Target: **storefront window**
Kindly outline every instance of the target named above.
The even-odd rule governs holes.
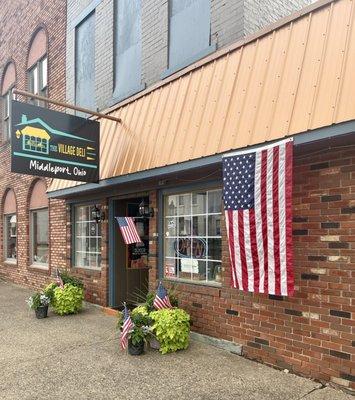
[[[221,235],[222,195],[221,190],[198,191],[165,196],[164,215],[164,269],[165,277],[202,282],[210,282],[217,283],[221,281]]]
[[[94,205],[90,205],[86,206],[76,206],[74,211],[75,225],[74,252],[74,261],[75,267],[94,269],[99,269],[101,265],[101,242],[102,238],[101,233],[101,223],[97,223],[92,217],[95,207]]]
[[[4,243],[5,259],[8,261],[16,261],[17,257],[17,223],[16,214],[9,214],[4,216]]]
[[[33,264],[48,265],[49,252],[48,233],[48,209],[43,209],[39,210],[31,210],[30,214],[31,234],[30,243],[31,241],[31,261]]]

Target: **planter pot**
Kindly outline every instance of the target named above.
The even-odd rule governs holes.
[[[144,342],[142,342],[138,345],[133,345],[129,339],[128,346],[128,352],[129,354],[134,356],[143,354],[144,350]]]
[[[161,349],[160,348],[160,342],[154,337],[150,339],[149,343],[151,348],[157,350]]]
[[[36,318],[41,319],[46,318],[48,313],[48,305],[46,306],[42,306],[36,309],[35,308],[35,312]]]

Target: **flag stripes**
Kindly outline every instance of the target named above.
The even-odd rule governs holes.
[[[293,142],[288,140],[263,148],[243,157],[243,153],[224,156],[224,195],[226,223],[232,268],[231,275],[232,286],[246,291],[279,295],[293,295],[294,287],[294,281],[292,261],[292,172]],[[248,173],[253,174],[253,184],[250,190],[244,188],[248,181],[246,177]],[[231,187],[236,195],[230,196]]]

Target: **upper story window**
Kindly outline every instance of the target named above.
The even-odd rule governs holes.
[[[116,0],[115,5],[115,23],[116,27],[115,32],[115,84],[114,97],[122,99],[140,90],[141,84],[141,12],[142,0]]]
[[[30,263],[35,266],[48,267],[49,255],[49,223],[48,200],[46,192],[46,184],[42,179],[36,182],[33,188],[30,200]]]
[[[10,262],[16,262],[17,258],[17,228],[16,199],[14,191],[11,188],[6,194],[4,203],[3,220],[3,241],[4,257],[5,261]]]
[[[10,122],[10,115],[11,97],[12,89],[14,88],[16,79],[16,71],[14,63],[10,61],[7,65],[4,70],[1,89],[2,101],[2,117],[3,123],[1,127],[2,137],[2,141],[7,142],[10,138],[10,133],[11,129]]]
[[[86,17],[75,29],[75,104],[92,109],[96,109],[95,92],[95,11],[94,11]]]
[[[38,29],[32,38],[29,52],[27,65],[28,77],[28,89],[31,93],[45,97],[47,97],[48,93],[48,68],[47,45],[47,35],[44,29]],[[37,105],[45,106],[45,103],[38,100],[32,99],[31,102]]]
[[[173,69],[180,66],[184,66],[204,56],[210,46],[210,9],[211,7],[210,0],[170,0],[169,5],[169,69]]]
[[[208,283],[221,283],[221,266],[222,262],[221,233],[222,201],[222,194],[220,189],[202,190],[166,195],[164,199],[164,277],[210,284]]]
[[[82,205],[74,207],[74,266],[89,269],[99,269],[101,265],[101,243],[102,239],[101,230],[101,223],[99,223],[93,218],[93,214],[95,207],[94,205]]]

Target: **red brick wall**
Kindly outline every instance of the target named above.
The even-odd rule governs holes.
[[[50,268],[47,272],[30,267],[29,256],[29,203],[34,177],[10,173],[10,150],[9,143],[0,143],[0,275],[15,282],[39,288],[49,281],[51,270],[55,267],[65,268],[66,264],[66,241],[65,202],[58,200],[51,200],[49,205],[50,223],[49,239],[50,243]],[[2,2],[0,10],[1,32],[0,49],[0,79],[2,79],[4,69],[10,59],[16,64],[16,88],[24,90],[27,88],[27,59],[32,37],[39,26],[43,27],[48,35],[48,92],[50,96],[58,100],[65,100],[65,49],[66,27],[66,0],[55,1],[25,0],[14,0],[12,1]],[[3,263],[3,200],[7,188],[13,188],[17,200],[18,236],[18,261],[16,265]],[[0,126],[0,137],[2,137],[3,126],[1,121]],[[49,184],[48,178],[45,183]]]
[[[296,155],[293,193],[295,278],[296,292],[293,298],[249,294],[230,288],[230,272],[228,247],[225,228],[223,224],[223,281],[221,289],[193,284],[177,284],[181,306],[191,312],[194,331],[243,344],[245,356],[303,375],[349,387],[355,388],[355,302],[354,297],[355,283],[355,146],[346,149],[332,150],[306,156]],[[154,279],[156,271],[152,271],[150,278]]]

